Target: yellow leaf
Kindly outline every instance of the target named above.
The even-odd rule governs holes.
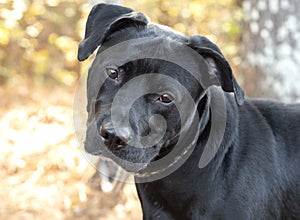
[[[1,28],[0,29],[0,37],[1,35],[0,40],[0,44],[5,45],[7,45],[9,43],[10,39],[10,33],[7,29]]]

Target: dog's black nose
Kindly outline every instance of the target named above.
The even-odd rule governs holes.
[[[126,144],[121,138],[117,136],[114,129],[109,127],[109,126],[102,125],[100,128],[99,132],[102,139],[107,147],[112,148],[119,148],[125,146]]]

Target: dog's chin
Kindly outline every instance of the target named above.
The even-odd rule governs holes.
[[[152,162],[162,159],[165,156],[172,150],[172,147],[167,147],[162,144],[147,148],[139,148],[127,145],[123,145],[122,147],[118,147],[113,149],[108,149],[107,147],[103,146],[90,147],[86,146],[85,147],[86,152],[95,156],[99,156],[108,158],[112,160],[121,167],[128,172],[135,174],[139,174],[144,173]]]

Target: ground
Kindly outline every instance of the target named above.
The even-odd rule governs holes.
[[[73,110],[74,88],[67,88],[55,86],[47,87],[32,87],[24,84],[0,86],[1,97],[0,102],[0,180],[0,219],[10,220],[59,219],[75,220],[121,219],[141,219],[141,209],[133,183],[128,183],[118,195],[109,195],[102,192],[98,187],[97,182],[91,180],[95,170],[83,155],[79,146],[82,141],[75,137],[73,122]]]

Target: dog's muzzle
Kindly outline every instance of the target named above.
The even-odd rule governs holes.
[[[122,133],[124,133],[123,137],[119,137],[116,133],[111,123],[105,123],[101,125],[99,129],[99,134],[101,138],[104,143],[108,148],[108,149],[112,150],[116,149],[121,148],[127,145],[128,140],[130,136],[129,131],[129,129],[124,128],[123,130],[122,128]]]

